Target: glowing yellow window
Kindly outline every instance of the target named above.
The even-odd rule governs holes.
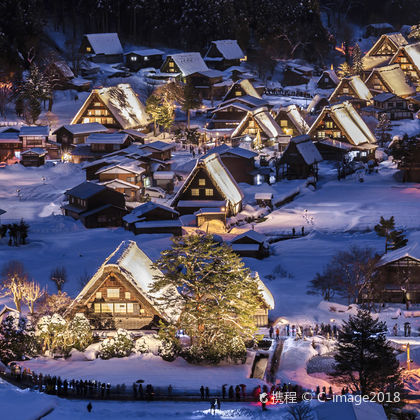
[[[101,306],[101,311],[104,313],[112,313],[113,311],[113,304],[111,303],[102,303]]]
[[[111,288],[107,289],[107,297],[110,298],[119,298],[120,296],[120,290],[118,289],[109,289]]]
[[[94,306],[94,312],[96,313],[100,313],[101,311],[101,304],[99,303],[95,303]]]
[[[86,47],[86,52],[91,52],[92,50],[93,49],[89,46]]]
[[[102,293],[100,292],[96,292],[96,297],[97,299],[101,299],[102,297]]]
[[[213,196],[213,189],[209,188],[206,188],[205,191],[205,195],[208,196]]]
[[[115,312],[118,313],[125,313],[127,308],[126,309],[126,304],[124,303],[117,303],[113,306],[115,306]]]
[[[235,91],[235,96],[242,96],[242,92],[239,90],[237,91]]]
[[[126,299],[130,299],[131,297],[131,293],[129,292],[125,292],[125,297]]]
[[[191,192],[192,196],[199,196],[199,189],[195,188],[194,188],[190,190],[192,191]]]
[[[288,121],[286,120],[281,120],[280,122],[280,126],[283,127],[287,127],[288,125]]]
[[[127,303],[127,312],[129,313],[133,313],[134,311],[133,307],[134,309],[133,303]]]
[[[199,186],[205,186],[205,179],[199,179]]]
[[[326,128],[331,128],[329,129],[333,128],[333,122],[331,121],[327,121],[326,124]]]

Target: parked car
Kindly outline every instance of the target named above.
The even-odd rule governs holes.
[[[145,191],[144,196],[147,198],[151,197],[158,198],[164,198],[165,196],[165,192],[162,188],[158,187],[149,187],[145,189]]]

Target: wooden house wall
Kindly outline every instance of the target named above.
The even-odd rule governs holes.
[[[234,84],[230,90],[228,92],[224,99],[223,98],[224,101],[247,95],[247,94],[239,83],[235,84]]]
[[[133,53],[130,53],[125,56],[125,62],[127,67],[132,71],[138,71],[139,69],[151,67],[156,68],[160,68],[162,64],[162,55],[157,54],[153,55],[147,56],[148,60],[145,60],[144,56]],[[136,60],[132,60],[132,57],[137,57]]]
[[[123,225],[122,219],[128,212],[124,210],[125,202],[122,208],[116,207],[109,207],[94,214],[87,216],[80,215],[82,216],[80,218],[86,228],[114,227],[118,227]]]
[[[20,163],[24,166],[27,167],[37,167],[41,166],[45,164],[45,154],[44,156],[40,156],[37,154],[31,154],[25,153],[27,154],[22,155]]]
[[[299,135],[300,135],[300,133],[296,128],[294,124],[289,117],[287,112],[281,109],[275,118],[275,120],[278,124],[282,130],[285,135],[288,135],[293,137]]]
[[[125,200],[123,195],[111,189],[105,189],[90,197],[85,200],[83,200],[83,204],[81,204],[80,200],[74,197],[69,196],[69,203],[73,206],[78,207],[86,211],[92,210],[96,208],[100,207],[106,204],[111,204],[120,207],[125,208]]]
[[[15,156],[15,152],[18,152],[22,150],[22,146],[21,143],[18,143],[12,142],[10,143],[0,143],[0,161],[5,161],[5,160],[13,158]]]
[[[332,115],[327,113],[319,122],[312,133],[312,138],[326,138],[328,137],[352,144],[350,140],[347,137],[346,133],[342,131],[338,124],[336,122]]]
[[[73,309],[71,316],[78,312],[83,312],[91,321],[95,326],[108,325],[109,329],[125,328],[126,329],[140,329],[150,324],[154,317],[159,315],[156,309],[141,295],[137,289],[126,280],[124,276],[117,272],[115,269],[105,268],[104,273],[92,287],[85,298]],[[121,309],[125,308],[117,305],[122,305],[133,304],[133,312],[115,312],[115,309]],[[119,289],[119,298],[114,298],[108,297],[107,289]],[[113,312],[102,312],[102,304],[108,304],[112,305]],[[126,297],[126,292],[131,295]],[[100,292],[100,297],[96,293]],[[110,308],[106,305],[105,308]]]
[[[328,73],[323,73],[319,80],[317,84],[317,87],[321,89],[332,89],[336,88],[337,84],[332,80]]]
[[[98,94],[95,93],[91,98],[89,103],[83,113],[75,123],[75,124],[96,122],[101,124],[108,128],[124,129],[113,116],[107,107]]]
[[[203,200],[222,201],[226,199],[223,197],[215,186],[205,170],[201,168],[199,168],[194,177],[186,189],[183,190],[179,197],[179,200]],[[213,189],[213,195],[206,195],[206,189]],[[198,195],[193,195],[191,190],[198,190]],[[205,181],[205,185],[200,185],[200,179],[203,179]]]
[[[161,68],[161,72],[166,73],[181,73],[181,71],[180,69],[175,62],[171,57],[167,57]]]
[[[22,142],[22,150],[24,151],[33,148],[46,148],[47,144],[48,136],[19,136],[19,138]]]
[[[401,49],[396,57],[393,61],[392,64],[396,63],[400,66],[402,70],[406,75],[417,87],[417,91],[420,91],[420,71],[416,68],[411,59],[406,53],[404,49]]]
[[[143,183],[142,176],[139,174],[135,174],[131,172],[124,173],[120,173],[104,172],[99,174],[99,180],[100,182],[104,182],[112,180],[117,179],[134,184],[138,186],[143,187]]]
[[[233,128],[237,126],[242,120],[246,116],[247,112],[234,107],[230,107],[225,110],[219,110],[213,113],[213,116],[210,123],[213,126],[210,128]]]

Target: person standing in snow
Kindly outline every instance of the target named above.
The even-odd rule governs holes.
[[[286,327],[286,333],[288,337],[290,334],[290,324],[287,324]]]
[[[200,388],[201,399],[204,400],[204,387],[203,384]]]
[[[280,332],[278,327],[276,327],[276,340],[279,340],[279,336]]]
[[[87,409],[89,413],[92,411],[92,405],[90,401],[87,406]]]
[[[229,388],[228,395],[230,400],[233,400],[234,396],[234,392],[232,384]]]
[[[225,399],[226,397],[226,385],[223,385],[222,388],[222,398]]]
[[[216,407],[215,399],[214,401],[213,399],[210,403],[210,413],[214,415],[215,415]]]
[[[269,336],[271,340],[273,337],[274,330],[272,325],[271,324],[269,331]]]
[[[206,399],[209,399],[209,388],[207,387],[206,386],[205,391]]]

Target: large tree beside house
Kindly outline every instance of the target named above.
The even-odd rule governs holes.
[[[161,295],[159,300],[164,307],[179,307],[179,316],[176,322],[162,328],[161,335],[164,340],[179,346],[176,332],[182,330],[191,338],[190,346],[185,352],[186,358],[194,362],[207,361],[216,363],[225,358],[230,357],[235,359],[243,358],[246,353],[244,341],[252,339],[255,328],[255,314],[264,299],[258,279],[252,276],[238,256],[226,244],[215,242],[211,235],[192,235],[182,238],[175,238],[171,248],[162,252],[161,256],[154,265],[162,273],[156,276],[151,291]],[[171,293],[162,293],[163,290],[170,290],[175,287],[181,296],[175,296]]]

